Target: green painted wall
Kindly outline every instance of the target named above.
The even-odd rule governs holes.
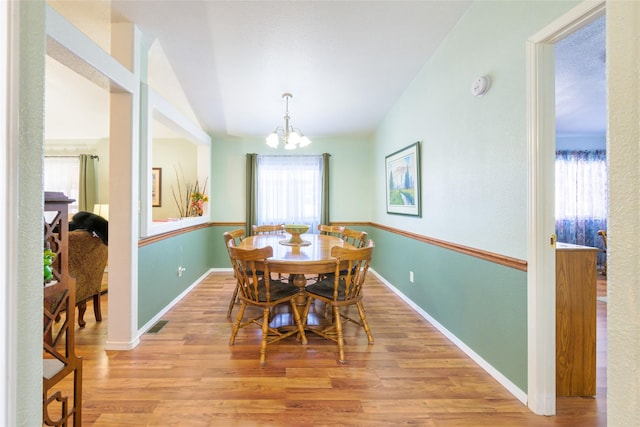
[[[526,40],[580,2],[574,1],[475,1],[386,116],[376,134],[372,167],[375,184],[372,222],[462,245],[520,259],[527,259]],[[527,290],[526,273],[504,267],[380,231],[373,231],[377,244],[373,268],[523,391],[527,392]],[[386,214],[384,156],[416,141],[421,141],[422,214],[420,218]],[[470,86],[475,77],[488,74],[492,81],[490,91],[481,98],[471,96]],[[409,285],[409,270],[414,270],[416,283]]]
[[[169,304],[176,297],[191,285],[201,276],[208,271],[212,264],[211,255],[215,242],[210,237],[211,231],[207,228],[203,228],[154,243],[139,248],[138,299],[138,328],[142,327]],[[180,266],[187,268],[180,278],[177,273]]]
[[[142,327],[186,289],[211,268],[223,269],[231,267],[227,251],[224,245],[223,233],[240,227],[238,226],[211,226],[154,243],[139,248],[138,305],[139,314],[138,327]],[[179,265],[187,269],[180,278],[176,275]]]
[[[210,255],[211,267],[219,269],[222,268],[232,269],[228,253],[223,240],[223,232],[230,231],[239,228],[245,228],[242,226],[213,226],[208,229],[209,236],[211,243],[211,250]]]
[[[370,227],[362,227],[376,243],[372,264],[372,268],[485,360],[521,389],[526,391],[527,379],[527,288],[526,273],[382,230]],[[414,271],[414,284],[409,282],[409,271]]]

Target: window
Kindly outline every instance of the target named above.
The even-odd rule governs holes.
[[[44,191],[50,191],[63,192],[69,198],[75,201],[69,205],[69,213],[74,213],[78,212],[79,206],[79,192],[80,160],[78,156],[58,157],[45,157],[44,162]]]
[[[607,190],[608,186],[607,179],[606,154],[604,150],[596,151],[560,151],[556,152],[555,179],[556,234],[559,242],[569,243],[586,246],[597,247],[604,249],[601,238],[597,234],[599,230],[607,230]],[[605,253],[601,251],[598,255],[598,265],[604,265]]]
[[[555,171],[556,179],[556,219],[606,219],[607,209],[607,180],[606,155],[603,150],[596,151],[558,151],[556,155]]]
[[[284,156],[258,155],[257,160],[257,224],[305,224],[310,226],[310,232],[315,232],[321,220],[322,192],[323,161],[322,156]]]

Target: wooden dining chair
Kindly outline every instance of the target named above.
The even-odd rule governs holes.
[[[318,228],[319,233],[325,235],[329,235],[337,237],[341,236],[345,229],[345,227],[343,226],[331,225],[319,224],[317,228]]]
[[[342,234],[346,228],[344,226],[332,225],[318,224],[318,228],[319,234],[324,235],[332,236],[342,238]],[[310,278],[309,280],[316,282],[321,280],[327,277],[327,274],[319,274],[318,276]]]
[[[257,225],[253,224],[252,227],[252,231],[254,235],[259,234],[284,234],[285,232],[284,228],[284,224],[270,225]]]
[[[342,240],[351,245],[357,248],[361,248],[364,247],[367,241],[368,233],[363,231],[359,231],[345,228],[341,235]]]
[[[236,246],[245,238],[245,232],[244,228],[239,228],[234,230],[223,233],[223,237],[226,244],[229,240],[233,239]]]
[[[285,234],[284,224],[278,224],[274,225],[252,225],[253,235],[268,234]],[[281,281],[284,279],[289,280],[288,276],[279,273],[278,277]]]
[[[234,246],[237,246],[245,236],[245,231],[242,227],[234,230],[223,233],[223,237],[224,241],[228,251],[229,242],[232,241]],[[236,303],[238,294],[238,287],[237,282],[229,304],[227,314],[227,318],[231,318],[233,308]]]
[[[345,363],[343,328],[343,322],[352,322],[362,327],[367,335],[369,344],[374,344],[374,339],[367,322],[363,302],[363,290],[367,273],[371,262],[374,247],[374,243],[371,239],[367,246],[362,248],[350,248],[335,246],[331,249],[331,254],[335,259],[335,271],[332,276],[306,287],[306,291],[309,297],[304,310],[303,319],[307,318],[311,304],[314,299],[321,301],[332,308],[333,323],[321,329],[314,328],[310,330],[326,339],[332,340],[338,344],[339,358],[340,363]],[[349,317],[343,308],[356,305],[360,320]]]
[[[278,342],[287,337],[298,334],[303,344],[308,344],[304,328],[295,300],[299,293],[299,288],[291,283],[271,279],[269,271],[269,258],[273,256],[273,248],[269,246],[263,248],[249,249],[242,249],[230,244],[228,248],[239,290],[240,309],[232,329],[229,345],[234,345],[239,329],[252,324],[260,325],[262,332],[260,351],[260,365],[264,366],[266,362],[266,351],[267,345]],[[290,303],[297,328],[285,331],[281,331],[269,326],[271,308],[286,302]],[[254,306],[262,309],[261,314],[245,320],[243,317],[247,306]]]
[[[354,230],[343,227],[343,230],[341,231],[339,236],[344,242],[353,246],[356,248],[360,248],[364,246],[367,240],[368,234],[367,232]],[[315,279],[317,283],[318,282],[327,279],[333,279],[333,273],[324,273],[326,274],[321,274]]]

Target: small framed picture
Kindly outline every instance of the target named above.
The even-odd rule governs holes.
[[[162,197],[161,191],[162,185],[162,168],[152,168],[152,207],[161,207]]]
[[[421,216],[421,196],[420,185],[421,181],[420,170],[420,143],[418,141],[385,157],[386,173],[386,191],[387,213],[416,216]]]

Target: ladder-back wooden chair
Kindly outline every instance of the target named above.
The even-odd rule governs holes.
[[[241,228],[237,229],[223,233],[223,238],[228,252],[229,241],[233,241],[233,246],[237,246],[245,236],[245,229]],[[231,318],[232,311],[235,304],[237,300],[238,290],[237,280],[236,285],[233,292],[232,297],[230,301],[227,313],[227,318]]]
[[[337,237],[341,236],[345,229],[345,227],[343,226],[331,225],[319,224],[317,228],[318,228],[319,233],[325,235],[329,235]]]
[[[279,224],[275,225],[252,225],[252,231],[254,235],[259,234],[285,234],[284,224]]]
[[[341,237],[346,243],[350,244],[356,248],[360,248],[364,247],[367,241],[368,233],[363,231],[359,231],[346,228],[342,231]]]
[[[319,234],[324,235],[332,236],[341,238],[345,228],[344,226],[332,225],[319,224],[317,228],[319,232]],[[325,274],[319,274],[317,277],[309,279],[316,282],[328,276]]]
[[[311,304],[314,299],[321,301],[332,308],[333,323],[323,328],[312,328],[311,331],[338,344],[339,358],[340,363],[345,363],[343,328],[343,321],[355,323],[363,328],[368,338],[369,344],[374,344],[374,339],[367,322],[363,302],[363,290],[367,273],[371,262],[374,247],[374,243],[370,240],[366,247],[357,249],[335,246],[331,249],[331,254],[335,259],[335,273],[325,279],[306,287],[306,291],[309,297],[304,310],[303,319],[307,318]],[[359,316],[359,320],[349,317],[342,308],[356,305]]]
[[[264,365],[266,361],[266,353],[267,345],[275,343],[290,336],[298,334],[303,344],[307,344],[307,340],[300,315],[295,300],[299,292],[299,288],[291,283],[271,279],[269,271],[269,258],[273,256],[273,250],[271,246],[255,249],[241,249],[230,244],[228,248],[239,290],[240,308],[235,322],[232,329],[229,345],[234,345],[239,329],[252,324],[260,325],[262,332],[260,351],[260,365]],[[286,302],[290,303],[297,328],[285,331],[269,327],[269,316],[271,308]],[[244,314],[247,306],[255,306],[262,309],[261,315],[244,320]]]
[[[252,225],[252,229],[253,235],[268,234],[285,234],[284,224],[276,224],[274,225]],[[287,278],[289,277],[279,274],[278,277],[280,279]]]
[[[367,241],[368,233],[363,231],[359,231],[346,228],[347,227],[341,227],[343,228],[339,236],[344,242],[351,245],[356,248],[364,247]],[[328,273],[326,274],[320,274],[316,280],[316,281],[320,281],[325,279],[329,279],[333,278],[333,273]]]

